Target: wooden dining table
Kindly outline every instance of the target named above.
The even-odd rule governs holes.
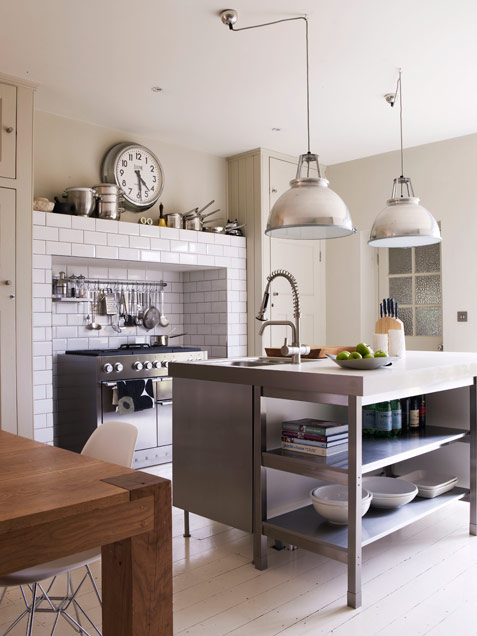
[[[165,479],[91,458],[0,431],[0,576],[102,545],[102,636],[172,636],[172,550],[171,527],[171,483]]]

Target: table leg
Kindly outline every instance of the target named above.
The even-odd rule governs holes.
[[[348,429],[349,440],[348,463],[348,581],[347,604],[354,609],[362,605],[361,580],[361,562],[362,558],[361,533],[362,528],[361,511],[362,485],[362,424],[361,420],[362,412],[362,398],[350,396],[348,400]]]
[[[253,562],[256,569],[263,570],[268,567],[267,544],[266,536],[262,535],[263,522],[266,517],[267,506],[266,485],[266,470],[262,465],[262,453],[266,448],[266,414],[262,413],[261,402],[261,387],[253,387],[253,424],[254,428],[253,435],[254,442],[253,463],[253,550]]]
[[[184,530],[183,537],[188,538],[192,537],[191,536],[190,531],[190,526],[189,511],[184,510]]]
[[[110,483],[130,491],[130,501],[148,497],[154,497],[154,527],[151,531],[102,547],[103,636],[172,636],[172,570],[171,485],[168,480],[139,472],[106,480]]]
[[[470,402],[470,489],[470,509],[469,532],[472,535],[477,535],[477,393],[476,384],[477,378],[474,378],[474,384],[469,388]]]

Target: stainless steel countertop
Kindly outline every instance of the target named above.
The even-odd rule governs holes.
[[[305,360],[301,365],[283,364],[264,366],[246,367],[234,366],[230,363],[236,360],[247,360],[252,358],[221,359],[183,363],[171,363],[168,368],[171,377],[260,386],[280,390],[328,393],[340,395],[353,395],[365,397],[367,402],[378,401],[380,397],[389,399],[438,391],[470,385],[477,374],[477,353],[412,351],[408,351],[404,358],[391,366],[369,371],[357,371],[341,368],[329,359]]]

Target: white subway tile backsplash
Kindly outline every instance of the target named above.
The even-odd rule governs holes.
[[[76,326],[58,326],[54,328],[54,339],[69,338],[75,338],[78,334],[78,330]]]
[[[85,257],[94,258],[96,253],[95,251],[96,249],[95,245],[76,244],[74,242],[72,245],[72,253],[71,251],[72,256],[81,257]]]
[[[197,242],[198,240],[198,236],[199,232],[197,231],[180,229],[179,232],[179,236],[180,240],[184,241],[193,242]]]
[[[128,280],[144,280],[146,274],[144,269],[132,269],[132,268],[128,270]]]
[[[219,256],[223,256],[224,252],[224,250],[223,246],[219,245],[212,244],[208,244],[207,247],[207,253],[208,255]]]
[[[180,259],[179,260],[180,264],[187,265],[197,265],[198,263],[197,256],[193,254],[188,254],[180,253],[179,255]]]
[[[204,254],[204,256],[207,252],[207,245],[202,243],[189,243],[189,251],[190,253],[199,254]]]
[[[170,243],[170,248],[172,252],[188,252],[189,245],[186,241],[181,241],[171,240]]]
[[[94,218],[89,217],[75,216],[71,216],[71,225],[72,229],[85,230],[90,231],[94,231],[96,227]]]
[[[157,251],[143,250],[141,252],[141,261],[157,262],[161,262],[161,253]]]
[[[45,270],[38,269],[34,269],[32,272],[32,282],[35,283],[44,283],[45,281]]]
[[[76,350],[88,349],[89,347],[89,342],[90,342],[88,338],[68,338],[67,343],[67,349],[65,349],[69,351]]]
[[[34,440],[43,443],[51,444],[53,441],[53,427],[47,427],[43,428],[35,429],[34,434]]]
[[[160,236],[160,228],[159,226],[149,225],[145,225],[141,224],[140,226],[139,224],[139,232],[140,236],[150,237],[155,238],[159,238]]]
[[[139,261],[139,250],[135,249],[125,248],[119,248],[119,260],[134,261]],[[126,224],[125,222],[125,225],[133,225],[131,224]]]
[[[124,234],[116,233],[118,234],[108,234],[107,238],[107,242],[109,246],[118,247],[129,247],[129,236]]]
[[[65,215],[54,213],[49,213],[46,217],[46,225],[59,228],[71,228],[71,215],[63,214]]]
[[[61,228],[59,231],[59,241],[79,243],[83,243],[83,231],[76,229],[69,229]]]
[[[52,316],[51,312],[38,312],[34,314],[32,319],[34,327],[47,327],[51,326],[52,322]]]
[[[90,231],[84,231],[84,241],[86,244],[97,245],[106,245],[107,241],[107,237],[104,232]]]
[[[43,428],[47,426],[47,418],[46,414],[38,414],[34,415],[34,428],[37,429]]]
[[[119,229],[119,221],[109,220],[111,219],[96,219],[95,226],[97,231],[104,232],[112,234],[114,233],[118,233]]]
[[[51,284],[34,283],[32,286],[32,293],[33,297],[40,298],[51,298],[52,290]]]
[[[47,213],[41,211],[33,210],[32,218],[33,224],[34,225],[45,225],[46,222],[46,218],[45,214]]]
[[[66,314],[53,313],[52,315],[50,314],[53,326],[66,326],[68,323],[68,319],[70,316]],[[71,314],[71,317],[76,316],[76,314]]]
[[[198,265],[210,267],[208,266],[214,266],[215,264],[215,258],[214,256],[210,256],[198,254]]]
[[[96,248],[96,258],[114,259],[118,259],[118,248],[116,247],[98,245]]]
[[[32,232],[33,239],[41,240],[48,241],[46,240],[53,241],[58,241],[58,229],[54,227],[40,226],[34,226]]]
[[[36,385],[46,385],[52,383],[52,370],[43,370],[41,371],[34,371],[33,376],[33,383],[36,387]]]
[[[70,256],[71,254],[71,244],[69,243],[53,241],[47,241],[46,246],[46,253],[51,255],[55,255]]]
[[[209,244],[211,244],[215,243],[214,233],[208,232],[202,232],[198,233],[198,242]]]
[[[139,236],[140,232],[140,229],[139,224],[136,224],[128,222],[119,222],[118,228],[118,232],[121,234],[132,235]]]
[[[34,414],[50,413],[52,412],[53,402],[51,399],[46,399],[42,400],[38,400],[34,401]],[[35,437],[36,439],[36,434]]]
[[[34,239],[32,242],[32,253],[35,254],[45,254],[46,252],[46,242],[43,240],[38,240]]]
[[[165,263],[175,264],[179,264],[180,260],[179,259],[179,253],[166,252],[162,252],[162,262]],[[160,228],[163,229],[165,228]]]
[[[160,234],[161,238],[169,240],[175,239],[174,240],[180,239],[180,229],[175,228],[161,227],[160,228]]]
[[[155,238],[151,238],[150,241],[150,246],[152,250],[169,251],[170,249],[170,241],[165,239]]]
[[[59,352],[63,352],[66,350],[67,346],[67,341],[66,339],[54,338],[52,343],[53,351],[57,353]]]
[[[90,266],[89,269],[89,276],[93,278],[97,278],[104,279],[108,278],[109,271],[107,267]]]
[[[131,236],[130,239],[130,248],[147,249],[145,250],[150,249],[150,240],[148,237],[140,236]]]

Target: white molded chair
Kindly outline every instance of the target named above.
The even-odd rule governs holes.
[[[5,595],[6,588],[19,585],[25,605],[25,609],[1,636],[6,636],[24,617],[28,616],[26,631],[27,636],[31,636],[35,613],[48,612],[56,615],[50,636],[54,636],[60,615],[77,631],[88,636],[92,635],[81,625],[81,614],[85,617],[99,636],[101,633],[78,602],[77,595],[85,580],[89,578],[100,604],[101,598],[90,569],[89,564],[101,557],[101,548],[99,547],[16,572],[0,578],[0,587],[5,587],[0,596],[0,604]],[[85,444],[81,454],[101,460],[127,467],[131,467],[138,431],[136,427],[125,422],[106,422],[96,429]],[[64,573],[67,573],[66,595],[59,597],[49,595],[56,577]],[[86,566],[86,572],[78,586],[74,589],[72,584],[70,571],[82,566]],[[46,590],[40,583],[51,578],[53,579]],[[26,588],[31,591],[31,602],[27,601]],[[75,619],[69,612],[71,605],[75,613]],[[46,602],[46,607],[39,606]]]

